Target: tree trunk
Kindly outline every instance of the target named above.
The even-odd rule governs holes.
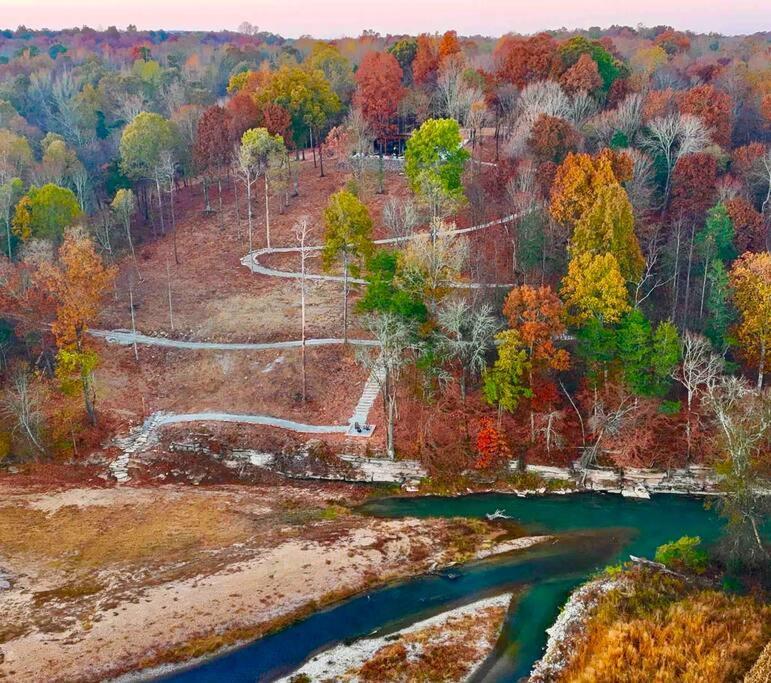
[[[347,252],[343,252],[343,268],[344,272],[343,276],[344,288],[343,286],[344,294],[343,317],[343,338],[344,344],[348,344],[347,333],[348,291],[348,273]]]
[[[268,172],[266,167],[264,174],[264,194],[265,206],[266,228],[266,237],[267,247],[270,248],[271,247],[270,240],[270,227],[269,204],[269,195]]]
[[[174,202],[174,184],[172,180],[170,184],[170,188],[169,192],[170,196],[170,210],[171,224],[173,248],[174,257],[176,266],[180,264],[178,253],[177,244],[176,226]]]
[[[691,234],[688,258],[685,293],[684,299],[683,322],[683,327],[686,328],[688,324],[689,312],[690,286],[693,258],[695,231],[695,229],[692,225],[691,230]]]
[[[156,185],[158,200],[159,213],[159,217],[161,229],[161,234],[165,236],[165,230],[163,213],[162,200],[162,195],[159,176],[156,174],[155,181],[156,179]]]
[[[240,215],[238,195],[237,187],[238,185],[235,173],[232,177],[234,196],[234,200],[236,216],[237,234],[237,239],[241,240],[240,239]]]
[[[247,175],[246,179],[247,199],[248,232],[249,253],[253,253],[253,219],[252,204],[251,187],[252,183],[250,175]]]
[[[322,144],[320,140],[318,140],[318,148],[320,168],[320,177],[324,177],[323,154]]]
[[[172,294],[171,281],[170,268],[168,259],[166,263],[167,277],[167,293],[169,314],[170,326],[171,330],[174,331],[174,324],[172,302]]]
[[[765,362],[766,349],[765,338],[761,342],[760,349],[760,353],[758,371],[757,384],[757,388],[758,392],[762,391],[764,374]]]

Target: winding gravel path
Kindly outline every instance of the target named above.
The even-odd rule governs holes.
[[[353,426],[365,424],[370,410],[379,392],[380,379],[373,372],[364,386],[362,395],[346,425],[313,425],[270,416],[221,412],[172,413],[154,413],[128,435],[116,440],[123,452],[111,466],[114,475],[121,482],[127,481],[128,455],[136,452],[154,439],[156,430],[165,425],[198,422],[223,422],[265,425],[301,433],[322,434],[338,433],[366,437],[370,436],[373,431],[358,431]],[[259,350],[276,350],[302,347],[302,340],[258,343],[239,343],[188,341],[148,335],[128,330],[91,330],[90,334],[107,342],[126,346],[134,344],[182,349],[228,351]],[[300,253],[301,246],[265,248],[253,251],[241,258],[241,263],[255,273],[280,278],[298,279],[302,276],[300,272],[268,268],[258,261],[262,256],[274,254]],[[512,222],[522,214],[511,214],[495,220],[465,228],[439,231],[438,235],[461,235]],[[512,284],[486,283],[455,283],[455,288],[472,289],[502,287],[509,288]],[[306,339],[306,346],[340,345],[345,342],[339,338]],[[322,274],[305,274],[308,280],[342,282],[344,277]],[[382,245],[395,244],[413,239],[420,233],[408,236],[375,240],[375,244]],[[348,339],[351,345],[377,347],[377,341],[364,339]],[[364,284],[366,280],[348,277],[348,282],[355,284]],[[321,251],[322,245],[306,246],[305,251]]]
[[[108,342],[126,346],[136,343],[142,345],[195,350],[239,351],[250,350],[275,350],[295,348],[299,348],[303,345],[301,340],[257,343],[227,342],[208,342],[179,340],[133,332],[129,330],[101,330],[96,329],[88,331],[92,336],[103,339]],[[344,340],[340,338],[315,338],[306,340],[306,346],[324,346],[344,344]],[[374,340],[349,338],[348,343],[355,346],[378,346],[378,342]]]

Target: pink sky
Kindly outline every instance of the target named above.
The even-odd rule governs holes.
[[[203,2],[197,0],[0,0],[0,25],[13,28],[20,24],[35,28],[59,28],[87,24],[95,28],[115,25],[122,29],[131,22],[142,28],[189,29],[235,29],[241,21],[247,21],[264,29],[290,37],[306,34],[322,37],[357,35],[365,28],[385,33],[410,33],[442,31],[452,27],[463,34],[499,35],[512,31],[530,33],[549,28],[645,24],[649,26],[661,24],[702,32],[753,33],[771,28],[771,7],[768,0],[585,0],[210,0]]]

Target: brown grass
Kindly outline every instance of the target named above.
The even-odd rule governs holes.
[[[560,680],[567,683],[635,683],[642,681],[661,683],[715,683],[739,681],[753,664],[771,635],[771,607],[751,597],[739,597],[712,590],[698,591],[680,581],[641,571],[635,578],[633,591],[617,589],[603,598],[571,663]]]
[[[477,614],[467,614],[448,620],[447,625],[432,627],[404,636],[397,642],[384,646],[356,672],[360,680],[375,683],[391,681],[408,681],[418,683],[433,681],[453,681],[462,680],[468,675],[470,667],[480,656],[479,644],[485,642],[494,643],[506,612],[505,607],[490,607]],[[411,655],[409,646],[420,646],[420,656]]]
[[[0,553],[31,557],[53,566],[70,568],[93,569],[120,563],[151,563],[158,560],[168,563],[191,551],[223,547],[248,537],[254,528],[247,517],[223,505],[222,500],[201,499],[161,500],[140,505],[98,506],[85,507],[65,506],[50,514],[34,508],[18,506],[0,508]]]

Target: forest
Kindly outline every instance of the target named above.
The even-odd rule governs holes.
[[[248,315],[228,329],[226,342],[300,340],[302,352],[283,373],[287,414],[311,424],[325,420],[337,404],[322,397],[323,384],[373,372],[380,393],[372,451],[390,459],[418,459],[438,493],[524,475],[528,464],[665,471],[693,466],[710,468],[720,478],[719,506],[729,528],[726,558],[749,569],[769,565],[761,528],[770,510],[765,489],[771,472],[771,234],[771,34],[728,36],[682,32],[666,26],[550,31],[531,36],[383,35],[372,32],[336,40],[289,39],[245,25],[236,33],[77,29],[56,31],[19,28],[0,31],[0,468],[26,471],[47,464],[75,468],[157,408],[142,369],[145,349],[117,349],[95,334],[107,327],[194,341],[218,337],[202,329],[208,297],[238,288],[243,299],[266,297],[263,315]],[[205,381],[179,377],[161,362],[154,371],[164,377],[163,396],[208,390]],[[267,271],[298,272],[299,286],[270,299]],[[340,353],[305,346],[314,336],[343,338]],[[249,401],[232,410],[255,412]]]

